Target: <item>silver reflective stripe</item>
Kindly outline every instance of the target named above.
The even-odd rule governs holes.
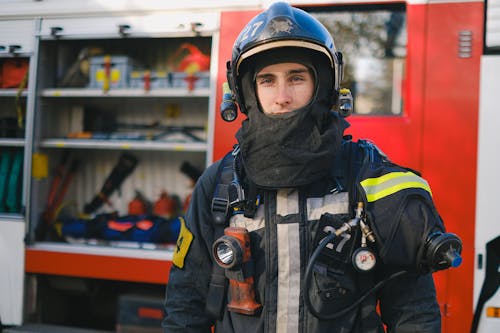
[[[307,198],[307,213],[309,221],[315,220],[319,220],[321,216],[326,213],[335,214],[345,214],[349,213],[349,201],[348,192],[339,192],[341,193],[329,194],[320,198]]]
[[[299,326],[300,279],[300,246],[299,223],[291,223],[289,224],[277,224],[278,250],[278,291],[277,312],[276,333],[289,333],[298,332]]]
[[[278,215],[283,216],[294,214],[298,214],[299,212],[298,195],[298,191],[294,189],[280,189],[277,194],[277,198],[276,209]]]

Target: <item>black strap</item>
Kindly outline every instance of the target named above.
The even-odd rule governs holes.
[[[350,142],[349,160],[350,168],[349,166],[350,174],[348,181],[349,185],[350,202],[353,207],[360,201],[364,201],[361,195],[360,175],[364,173],[367,168],[372,168],[387,160],[387,158],[373,143],[361,139],[356,142]],[[379,317],[375,315],[374,306],[376,302],[374,294],[369,295],[370,291],[364,294],[366,297],[361,300],[359,309],[360,325],[363,332],[369,332],[376,331],[379,326]],[[378,285],[374,287],[375,283],[373,273],[358,274],[358,282],[362,289],[374,291],[378,290],[383,284]],[[366,202],[364,202],[366,208],[367,207]]]
[[[361,139],[355,142],[349,139],[342,144],[342,151],[343,161],[347,162],[346,173],[346,186],[349,193],[349,199],[352,207],[356,206],[358,201],[362,201],[362,197],[360,195],[361,188],[359,176],[368,168],[374,168],[384,163],[390,162],[386,155],[376,146],[372,143],[366,140]]]
[[[249,182],[248,191],[248,197],[246,203],[244,207],[244,216],[248,218],[252,218],[254,217],[257,210],[258,206],[257,198],[259,193],[257,187],[253,182]]]
[[[224,311],[227,301],[227,293],[228,281],[225,275],[225,270],[218,265],[214,261],[212,268],[211,278],[207,295],[206,300],[205,311],[207,315],[214,319],[221,320],[223,316]]]
[[[231,151],[222,160],[217,173],[216,179],[216,183],[212,200],[212,204],[211,208],[214,222],[214,239],[217,239],[223,235],[225,227],[228,225],[230,209],[228,193],[228,188],[233,176],[233,162],[234,158]],[[222,318],[227,300],[226,298],[228,282],[225,275],[225,270],[218,265],[215,261],[213,261],[212,268],[211,278],[207,295],[205,310],[210,317],[220,320]]]
[[[218,174],[217,173],[216,183],[212,200],[212,206],[211,208],[213,217],[216,225],[222,225],[226,226],[228,220],[230,209],[228,193],[228,186],[231,182],[233,175],[233,157],[231,151],[223,158],[219,167]]]
[[[343,142],[342,149],[342,160],[344,164],[344,169],[346,173],[345,178],[345,187],[349,194],[349,201],[351,207],[355,207],[358,201],[357,184],[357,178],[360,170],[363,164],[363,155],[358,143],[351,140],[347,140]]]

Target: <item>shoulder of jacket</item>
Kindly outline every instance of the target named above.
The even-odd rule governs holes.
[[[215,181],[221,162],[221,160],[218,160],[208,166],[202,174],[200,178],[201,181],[206,182],[211,182]]]
[[[217,160],[207,167],[203,172],[199,178],[195,186],[195,190],[199,191],[201,190],[204,195],[210,198],[212,197],[213,193],[218,177],[219,167],[221,164],[221,160]]]
[[[364,194],[368,202],[373,202],[383,198],[394,198],[401,202],[403,197],[411,195],[416,195],[430,199],[432,196],[431,188],[426,180],[422,178],[419,172],[413,170],[390,162],[386,163],[383,162],[378,164],[362,169],[358,180]]]

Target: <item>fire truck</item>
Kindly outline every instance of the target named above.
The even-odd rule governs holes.
[[[0,187],[0,325],[7,330],[33,323],[106,330],[127,326],[117,318],[120,296],[145,290],[162,298],[173,258],[171,240],[156,242],[138,236],[139,232],[151,231],[155,221],[143,225],[120,217],[129,216],[130,203],[141,196],[153,202],[167,192],[186,202],[196,178],[180,166],[187,164],[200,171],[231,149],[242,117],[231,123],[224,122],[218,114],[233,42],[248,20],[271,4],[270,0],[196,1],[128,1],[0,0]],[[500,131],[500,110],[496,103],[500,82],[500,0],[409,0],[405,1],[345,0],[297,0],[290,3],[313,14],[332,31],[337,48],[345,54],[345,85],[354,95],[354,113],[349,119],[349,135],[374,141],[394,162],[419,170],[431,185],[434,200],[448,230],[463,239],[462,266],[433,274],[442,315],[442,332],[500,332],[500,212],[495,210],[500,186]],[[97,223],[95,216],[105,216],[104,229],[97,237],[88,227]],[[112,173],[132,160],[127,172]],[[115,186],[103,195],[110,180]]]

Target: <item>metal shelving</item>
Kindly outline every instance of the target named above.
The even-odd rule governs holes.
[[[41,97],[65,98],[78,97],[101,98],[111,97],[128,98],[146,98],[150,97],[187,98],[208,98],[210,94],[210,88],[198,88],[190,91],[186,89],[178,88],[158,89],[146,91],[142,89],[118,89],[110,90],[105,92],[101,89],[79,88],[55,88],[53,89],[45,89],[41,91]]]
[[[18,93],[18,89],[0,89],[0,97],[16,97]],[[25,90],[23,90],[20,96],[24,97],[28,96],[28,92]]]
[[[134,140],[98,140],[76,139],[45,139],[40,142],[40,147],[47,148],[57,148],[66,149],[70,148],[77,149],[102,149],[135,150],[149,150],[166,151],[189,152],[206,152],[208,146],[206,142],[200,143],[158,141]]]
[[[36,260],[29,260],[43,254],[62,260],[69,254],[76,255],[84,261],[86,255],[97,261],[107,256],[112,263],[119,257],[127,258],[130,254],[130,260],[152,260],[164,263],[172,258],[159,248],[145,250],[142,243],[141,248],[123,250],[124,243],[103,242],[97,247],[84,241],[80,244],[48,243],[51,239],[35,239],[34,231],[45,208],[55,168],[64,155],[68,155],[79,163],[64,200],[73,203],[76,214],[96,195],[121,154],[126,152],[135,156],[139,162],[136,168],[117,191],[108,199],[112,206],[103,205],[95,214],[106,213],[113,208],[121,216],[127,214],[127,203],[134,198],[137,189],[151,201],[155,201],[164,189],[183,200],[190,189],[190,185],[180,171],[181,164],[187,162],[202,169],[212,160],[212,130],[208,124],[214,119],[212,101],[215,96],[215,88],[210,84],[213,80],[205,76],[188,90],[189,83],[181,80],[175,73],[169,74],[167,82],[147,90],[125,83],[105,89],[95,87],[96,76],[89,70],[88,81],[69,85],[62,84],[61,79],[75,63],[83,49],[90,47],[102,48],[105,55],[119,55],[120,59],[128,58],[134,64],[139,63],[151,70],[166,71],[166,63],[176,51],[186,43],[196,45],[207,54],[215,52],[217,39],[212,37],[216,29],[209,30],[213,23],[208,22],[206,26],[208,30],[202,33],[190,31],[183,34],[166,32],[160,34],[143,31],[139,34],[127,34],[126,38],[108,27],[109,21],[102,21],[104,28],[98,33],[89,37],[86,33],[88,19],[43,20],[37,42],[39,56],[36,86],[37,90],[34,123],[32,136],[33,152],[45,158],[49,175],[31,179],[30,203],[31,207],[30,217],[31,225],[27,270],[31,272],[52,273],[56,270],[61,274],[74,275],[81,274],[54,267],[37,267]],[[55,36],[51,35],[51,27],[56,25],[63,34]],[[121,71],[120,75],[125,75],[130,68],[119,67]],[[157,258],[155,251],[164,253]],[[132,242],[126,246],[139,246]],[[106,32],[108,28],[114,31]]]
[[[24,147],[25,143],[25,140],[21,138],[17,139],[13,138],[0,138],[0,147]]]

